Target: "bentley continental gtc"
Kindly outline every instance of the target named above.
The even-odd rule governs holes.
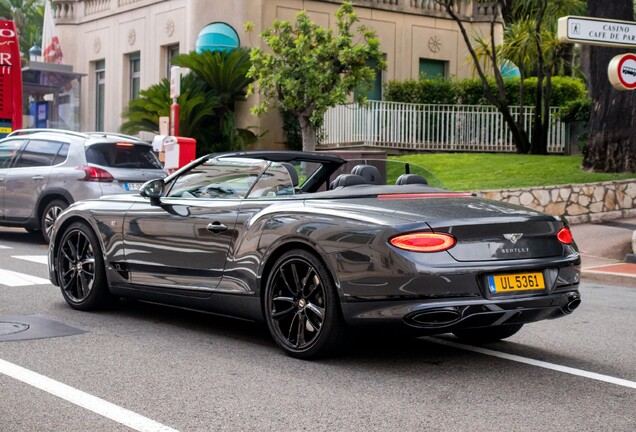
[[[336,351],[350,328],[383,329],[417,335],[451,333],[463,340],[478,343],[496,341],[513,335],[528,323],[567,316],[579,305],[580,257],[566,220],[523,207],[438,188],[432,176],[417,166],[389,160],[349,160],[327,153],[261,151],[205,155],[167,177],[146,182],[137,195],[114,195],[74,203],[55,220],[49,247],[49,272],[51,281],[60,287],[65,300],[73,309],[90,310],[105,307],[122,296],[265,322],[275,343],[289,355],[305,359]]]

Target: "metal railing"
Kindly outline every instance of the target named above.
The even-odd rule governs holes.
[[[511,133],[500,112],[494,106],[468,105],[414,104],[379,101],[370,101],[365,107],[357,104],[342,105],[332,108],[325,114],[321,144],[330,147],[340,147],[361,146],[413,150],[481,152],[515,152],[516,148],[513,142]],[[566,145],[566,125],[557,118],[559,108],[551,108],[551,125],[548,133],[548,153],[564,153]],[[523,114],[518,107],[511,107],[512,115],[516,118],[522,114],[524,128],[530,135],[534,107],[525,107]]]

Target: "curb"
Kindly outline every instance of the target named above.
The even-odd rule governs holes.
[[[598,264],[587,267],[581,269],[581,279],[588,281],[592,281],[606,283],[617,284],[636,288],[636,263],[628,261],[624,262],[618,262]]]
[[[636,277],[613,273],[596,271],[582,270],[581,273],[581,280],[587,282],[593,282],[604,283],[623,286],[632,287],[636,288]]]

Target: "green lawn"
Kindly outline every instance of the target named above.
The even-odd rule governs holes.
[[[551,155],[547,156],[508,154],[470,153],[429,153],[394,157],[396,159],[423,166],[435,175],[446,188],[452,190],[476,190],[518,188],[532,186],[588,183],[632,178],[636,179],[636,173],[622,174],[589,173],[581,169],[582,156],[569,156]]]

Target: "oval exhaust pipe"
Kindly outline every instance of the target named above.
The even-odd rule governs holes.
[[[410,317],[410,321],[419,326],[434,327],[439,327],[452,324],[460,320],[461,316],[460,312],[453,308],[446,308],[444,309],[435,309],[417,313]]]
[[[581,300],[579,297],[573,297],[569,299],[569,301],[564,308],[564,311],[569,314],[579,307]]]

